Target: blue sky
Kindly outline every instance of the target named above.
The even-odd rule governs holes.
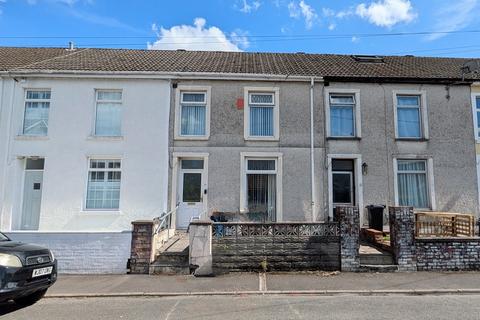
[[[0,46],[66,46],[71,39],[79,46],[167,49],[184,48],[190,50],[236,50],[251,51],[380,54],[402,54],[476,57],[480,55],[480,32],[471,32],[480,30],[480,0],[302,0],[178,0],[174,1],[162,0],[127,1],[115,0],[0,0]],[[411,35],[420,32],[454,32]]]

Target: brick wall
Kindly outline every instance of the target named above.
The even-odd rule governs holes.
[[[423,239],[417,238],[416,241],[417,265],[418,270],[424,271],[435,270],[443,270],[447,271],[460,270],[480,270],[480,238],[455,238],[433,239]]]
[[[336,207],[335,215],[338,220],[340,225],[341,245],[341,271],[347,271],[354,272],[359,270],[360,264],[359,248],[360,244],[360,226],[359,211],[357,207]]]
[[[416,259],[415,236],[415,215],[412,207],[389,207],[390,238],[391,246],[395,262],[398,266],[399,271],[416,271]]]
[[[230,232],[219,228],[232,228],[236,226],[213,224],[214,234],[212,238],[212,254],[213,268],[216,273],[227,271],[261,270],[265,268],[269,271],[278,270],[292,271],[297,270],[340,270],[340,240],[338,232],[338,225],[333,223],[324,227],[328,230],[329,236],[322,230],[317,236],[309,232],[310,235],[302,235],[301,224],[284,224],[266,225],[266,228],[273,228],[277,230],[265,235],[252,234],[244,225],[233,233],[237,236],[224,236]],[[256,229],[251,225],[252,230],[262,230]],[[305,225],[307,229],[310,225]]]
[[[152,252],[153,226],[154,227],[153,221],[134,221],[132,223],[133,227],[131,243],[130,266],[130,273],[135,274],[148,274],[151,260]]]
[[[48,232],[11,232],[6,234],[13,240],[44,246],[52,250],[58,262],[59,273],[70,274],[122,274],[126,273],[126,266],[130,253],[131,232],[82,233]]]

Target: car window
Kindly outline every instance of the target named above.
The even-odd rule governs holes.
[[[5,235],[0,232],[0,241],[9,241],[9,238],[5,236]]]

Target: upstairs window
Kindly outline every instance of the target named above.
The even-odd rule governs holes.
[[[48,132],[49,110],[50,106],[51,92],[48,90],[26,90],[25,109],[23,127],[23,135],[43,136],[47,136]]]
[[[95,123],[95,136],[122,136],[122,91],[104,90],[97,90],[96,97],[97,103]]]
[[[95,135],[100,136],[121,136],[122,105],[122,91],[116,91],[98,90],[96,93],[96,112],[95,131]]]
[[[247,102],[247,107],[245,111],[245,139],[258,140],[278,140],[279,134],[279,120],[278,99],[279,93],[277,88],[246,88],[246,93],[245,98]]]
[[[475,112],[474,116],[476,120],[476,126],[475,130],[476,134],[476,139],[479,140],[480,138],[480,96],[475,96],[474,104],[475,104],[474,108]]]
[[[355,137],[355,119],[356,117],[355,112],[356,112],[355,108],[356,104],[355,95],[351,94],[346,95],[334,94],[330,94],[329,98],[330,106],[330,137]]]
[[[407,138],[420,139],[422,136],[422,128],[421,95],[397,95],[397,103],[396,107],[397,117],[397,138]]]
[[[273,137],[274,133],[274,94],[254,93],[249,94],[250,120],[250,136],[255,137]]]
[[[207,101],[205,92],[181,92],[181,119],[180,136],[206,136],[207,120]]]

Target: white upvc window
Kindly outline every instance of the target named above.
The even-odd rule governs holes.
[[[251,220],[260,221],[282,221],[282,215],[281,205],[282,197],[282,153],[276,153],[246,152],[241,154],[241,190],[240,199],[241,203],[240,207],[242,212],[248,214]]]
[[[417,209],[435,209],[435,204],[433,174],[433,163],[432,159],[419,159],[412,157],[408,158],[402,158],[394,159],[395,181],[395,201],[396,205],[405,206],[411,206]]]
[[[428,122],[427,117],[426,94],[424,91],[394,91],[394,105],[395,131],[397,139],[428,139]]]
[[[478,143],[480,140],[480,93],[476,93],[478,94],[472,94],[472,103],[473,117],[474,125],[475,139]]]
[[[244,120],[244,138],[247,140],[279,140],[279,88],[268,88],[260,87],[258,88],[245,88],[245,98],[246,104]]]
[[[86,204],[86,210],[119,210],[121,178],[121,160],[117,159],[90,159],[89,164],[87,189]]]
[[[177,90],[176,117],[175,126],[175,138],[178,139],[205,140],[209,138],[210,130],[210,87],[184,86],[179,86]]]
[[[325,106],[326,122],[327,136],[333,138],[361,138],[361,125],[360,102],[360,91],[355,89],[337,89],[334,88],[325,90]]]
[[[122,90],[96,90],[96,105],[95,128],[94,136],[122,136],[121,127],[122,121]]]
[[[51,91],[49,90],[27,89],[25,97],[25,106],[23,124],[23,129],[22,131],[23,135],[40,136],[47,136],[48,132],[49,112],[50,107]]]

